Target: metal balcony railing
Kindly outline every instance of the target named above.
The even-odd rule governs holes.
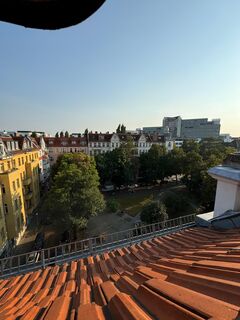
[[[60,264],[64,262],[73,260],[96,254],[116,248],[131,245],[131,244],[155,237],[178,231],[195,225],[195,214],[184,216],[169,220],[148,225],[133,228],[105,235],[69,243],[24,254],[0,259],[0,278],[25,272],[31,271],[51,265]]]

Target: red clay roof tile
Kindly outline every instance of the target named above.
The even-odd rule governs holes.
[[[236,319],[240,312],[240,254],[231,249],[240,247],[240,230],[236,229],[230,232],[222,232],[198,228],[191,228],[177,233],[144,241],[124,248],[118,249],[91,257],[40,270],[8,279],[0,280],[0,320],[65,319],[75,320],[80,319],[100,319],[129,319],[194,320],[212,319],[221,320]]]

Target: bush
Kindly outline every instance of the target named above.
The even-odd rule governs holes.
[[[178,216],[179,214],[187,209],[189,205],[185,198],[181,197],[178,196],[174,194],[170,194],[164,199],[164,203],[167,209],[168,214],[172,216]]]
[[[108,200],[107,203],[107,207],[109,210],[109,211],[114,213],[119,209],[120,205],[118,201],[116,199],[112,198]]]
[[[151,224],[156,222],[160,222],[164,221],[168,219],[168,217],[165,204],[161,202],[151,202],[151,203],[144,207],[141,213],[140,217],[142,221],[148,224]]]

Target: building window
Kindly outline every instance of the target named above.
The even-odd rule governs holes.
[[[17,187],[20,188],[20,182],[18,177],[17,180]]]
[[[4,164],[3,162],[0,166],[1,171],[4,172]]]
[[[16,199],[14,200],[15,210],[18,210],[18,199]]]
[[[24,158],[22,156],[22,166],[24,163]]]
[[[11,168],[11,166],[10,161],[7,162],[8,166],[8,170],[12,169]]]
[[[18,165],[21,166],[21,160],[22,159],[18,158]]]
[[[13,190],[16,191],[16,186],[15,181],[12,182]]]
[[[22,201],[20,195],[19,197],[19,202],[20,208],[22,205]]]
[[[114,147],[114,143],[112,143],[112,147]]]
[[[7,204],[4,204],[5,212],[5,214],[8,214],[8,208]]]
[[[6,192],[4,184],[2,184],[2,193],[5,194]]]

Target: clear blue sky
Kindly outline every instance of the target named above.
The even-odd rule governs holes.
[[[19,129],[44,130],[51,133],[62,130],[73,132],[83,131],[87,126],[90,130],[113,131],[122,121],[130,130],[137,127],[161,125],[163,116],[180,115],[184,118],[202,117],[221,118],[222,124],[222,133],[227,132],[240,137],[240,0],[107,0],[100,10],[83,23],[73,27],[57,31],[44,31],[29,29],[0,22],[0,129]]]

